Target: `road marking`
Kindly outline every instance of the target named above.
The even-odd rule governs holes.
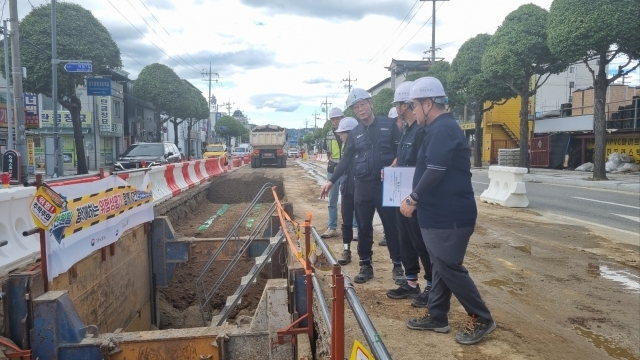
[[[640,246],[640,240],[638,240],[638,233],[617,228],[605,225],[603,225],[567,216],[556,214],[549,214],[550,216],[564,218],[573,221],[583,223],[589,225],[598,227],[631,235],[633,236],[629,238],[615,239],[610,239],[613,241],[619,243],[624,243],[633,245]]]
[[[476,183],[481,184],[489,185],[489,183],[474,181],[472,181],[472,183]]]
[[[640,217],[634,216],[625,215],[613,213],[610,214],[618,216],[634,221],[635,221],[640,223]]]
[[[640,207],[628,205],[614,203],[610,202],[602,201],[591,199],[584,198],[578,197],[574,197],[572,198],[583,200],[596,202],[601,203],[609,204],[614,205],[631,208],[636,209],[640,209]]]

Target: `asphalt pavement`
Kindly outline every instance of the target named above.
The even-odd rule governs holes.
[[[598,181],[588,180],[592,173],[539,169],[532,169],[532,173],[524,175],[524,179],[529,205],[529,209],[552,215],[557,215],[596,225],[608,227],[625,231],[629,238],[623,242],[638,244],[640,236],[640,173],[620,174],[608,174],[609,181]],[[488,168],[472,169],[472,182],[475,193],[478,197],[489,187]]]

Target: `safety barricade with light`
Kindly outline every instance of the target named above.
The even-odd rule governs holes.
[[[497,204],[506,207],[528,207],[529,202],[526,196],[526,188],[522,178],[527,172],[526,168],[499,166],[490,166],[488,173],[490,180],[489,187],[480,196],[481,201],[493,204]]]
[[[36,187],[13,187],[15,188],[0,189],[0,276],[3,276],[14,270],[32,263],[36,261],[40,256],[40,250],[38,234],[23,237],[22,232],[36,227],[30,213],[30,203],[36,191]]]

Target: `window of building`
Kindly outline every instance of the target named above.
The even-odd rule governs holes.
[[[42,110],[47,111],[53,111],[53,99],[50,97],[44,96],[43,94],[42,99]],[[58,110],[57,108],[58,111],[65,110],[59,103],[57,104]]]
[[[121,107],[121,103],[117,101],[114,101],[113,104],[113,108],[114,116],[116,117],[120,117],[121,115],[120,116]]]
[[[569,73],[575,73],[575,68],[574,66],[570,66],[569,69]]]
[[[574,81],[570,81],[569,84],[569,88],[574,88],[575,84]]]

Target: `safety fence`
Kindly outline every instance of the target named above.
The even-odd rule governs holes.
[[[314,330],[313,313],[313,293],[317,295],[320,311],[331,337],[331,350],[330,359],[341,360],[345,358],[345,299],[347,300],[371,350],[376,359],[383,360],[391,359],[390,355],[356,294],[350,279],[342,272],[342,268],[333,256],[327,245],[311,225],[312,215],[308,212],[302,226],[291,218],[285,211],[278,198],[274,186],[272,190],[281,227],[291,251],[304,268],[306,289],[307,313],[301,316],[288,327],[277,331],[279,344],[283,344],[286,336],[308,333],[310,343],[313,343]],[[313,272],[312,268],[314,248],[319,248],[327,260],[332,272],[331,316],[318,280]],[[305,244],[299,244],[303,234]],[[316,245],[312,247],[311,237]],[[306,319],[306,327],[301,325]],[[295,341],[293,336],[291,341]]]
[[[328,162],[328,158],[326,153],[321,153],[323,154],[318,153],[316,154],[315,155],[314,160],[317,161],[324,162]]]
[[[29,187],[13,187],[5,189],[0,189],[0,276],[4,276],[13,270],[18,269],[34,262],[41,257],[41,246],[38,232],[33,232],[35,224],[30,213],[30,204],[37,190],[33,185]],[[155,205],[167,200],[227,171],[231,165],[225,168],[222,157],[213,159],[198,160],[148,168],[113,173],[136,187],[142,185],[144,176],[148,172],[152,187],[153,201]],[[46,183],[55,190],[57,186],[71,185],[96,181],[108,175],[101,170],[99,174],[69,177],[47,180]]]

